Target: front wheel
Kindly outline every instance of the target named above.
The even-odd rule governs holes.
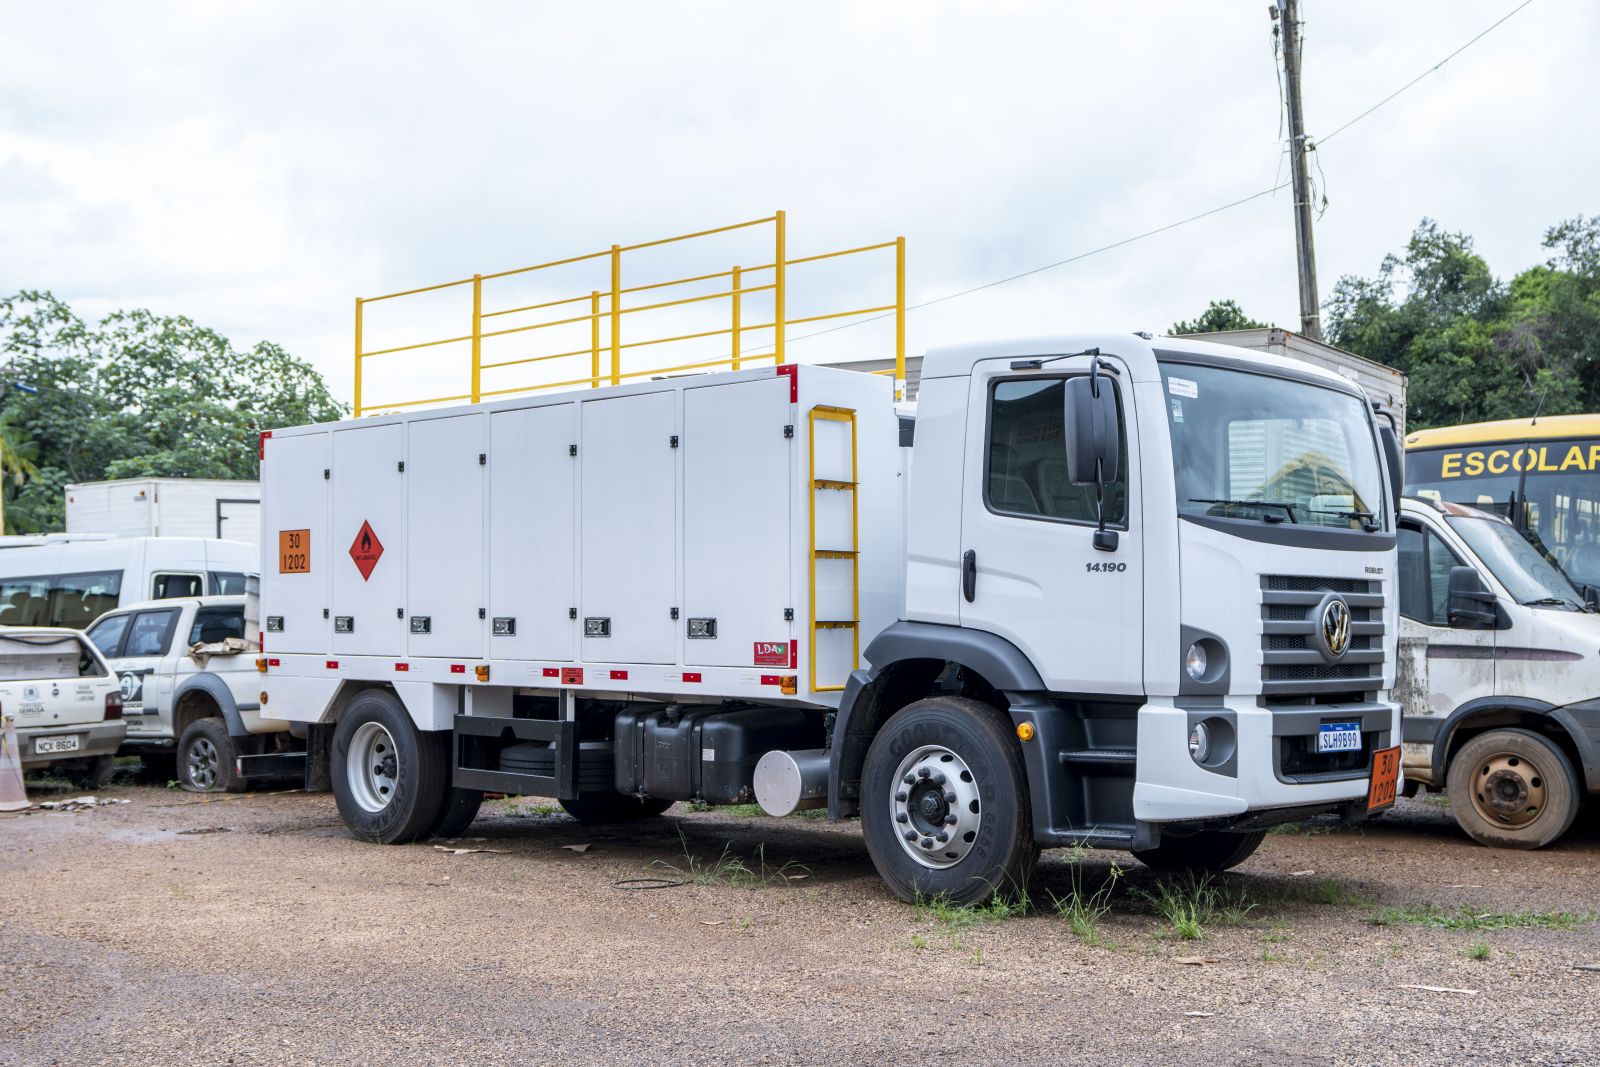
[[[1143,864],[1155,870],[1166,872],[1179,871],[1222,872],[1237,866],[1255,852],[1264,839],[1266,831],[1239,833],[1221,831],[1202,831],[1183,837],[1163,836],[1156,848],[1134,851],[1134,856]]]
[[[958,904],[982,903],[997,894],[1022,894],[1039,852],[1033,840],[1026,778],[1019,750],[1003,714],[988,704],[961,697],[937,697],[916,702],[896,713],[875,737],[867,753],[862,786],[862,823],[866,846],[882,879],[902,901],[937,896]]]
[[[345,824],[358,836],[377,843],[392,844],[412,841],[431,830],[441,818],[449,785],[449,732],[419,731],[397,698],[383,690],[362,691],[344,712],[335,731],[330,756],[330,770],[337,807]]]
[[[1472,738],[1452,757],[1447,774],[1447,793],[1453,815],[1464,831],[1481,844],[1503,848],[1536,849],[1555,841],[1570,827],[1577,813],[1580,797],[1576,776],[1566,755],[1548,738],[1524,729],[1493,730]]]

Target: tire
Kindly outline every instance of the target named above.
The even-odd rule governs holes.
[[[1548,737],[1523,729],[1501,729],[1483,733],[1466,742],[1452,757],[1447,773],[1447,792],[1454,818],[1464,831],[1476,841],[1496,848],[1534,849],[1550,844],[1567,831],[1577,814],[1581,794],[1573,767],[1564,753]]]
[[[483,791],[451,787],[447,791],[440,813],[426,836],[440,838],[454,838],[460,836],[471,824],[478,814],[483,797]]]
[[[72,769],[68,776],[69,781],[77,788],[93,791],[97,791],[103,788],[109,783],[115,772],[115,756],[108,754],[88,758]]]
[[[1132,853],[1140,862],[1154,870],[1165,872],[1191,871],[1220,873],[1239,865],[1255,852],[1266,836],[1266,831],[1239,833],[1212,830],[1181,837],[1164,836],[1156,848]]]
[[[176,776],[183,790],[193,792],[242,792],[249,783],[235,776],[234,768],[235,750],[225,724],[218,718],[202,718],[190,724],[180,738],[176,755]]]
[[[1027,782],[1020,751],[1005,717],[991,705],[962,697],[938,697],[915,702],[896,713],[874,738],[868,751],[863,772],[861,818],[866,845],[881,878],[901,901],[937,896],[956,904],[982,903],[995,895],[1024,893],[1039,851],[1033,839]]]
[[[673,805],[673,801],[654,798],[639,798],[615,792],[595,794],[558,802],[570,816],[582,823],[592,825],[635,822],[661,815]]]
[[[429,832],[442,819],[449,786],[449,732],[417,730],[399,700],[387,690],[371,689],[356,696],[339,719],[330,751],[330,771],[337,807],[344,823],[356,836],[375,843],[394,844],[410,842]]]

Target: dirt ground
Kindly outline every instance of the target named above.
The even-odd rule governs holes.
[[[1466,840],[1435,800],[1406,801],[1384,821],[1353,831],[1318,827],[1274,834],[1236,874],[1201,888],[1160,881],[1122,855],[1046,853],[1027,914],[905,906],[881,888],[853,824],[682,810],[635,828],[586,829],[541,800],[494,801],[456,847],[494,850],[454,855],[428,843],[392,848],[359,843],[342,829],[329,794],[261,793],[219,798],[119,783],[101,793],[130,803],[88,811],[0,816],[0,1064],[92,1064],[909,1063],[1582,1064],[1600,1063],[1600,821],[1591,812],[1559,846],[1535,854],[1488,850]],[[1212,906],[1197,939],[1182,939],[1152,901],[1166,885],[1173,897]],[[1051,901],[1086,900],[1108,883],[1109,912],[1075,931]],[[686,883],[653,889],[624,888],[630,877]],[[74,795],[35,787],[35,801]]]

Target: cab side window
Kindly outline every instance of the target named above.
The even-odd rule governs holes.
[[[1083,523],[1096,522],[1095,486],[1070,483],[1064,449],[1064,378],[1002,380],[994,385],[989,404],[989,439],[985,488],[989,509],[1006,514]],[[1120,464],[1117,481],[1106,484],[1104,498],[1105,520],[1112,526],[1126,523],[1126,462]],[[1126,440],[1119,403],[1118,429],[1122,455],[1126,457]]]
[[[198,610],[188,636],[188,645],[199,643],[211,644],[220,642],[231,637],[244,638],[243,607],[209,607]]]
[[[1399,531],[1400,613],[1406,617],[1428,625],[1448,626],[1448,585],[1451,568],[1464,564],[1434,532],[1403,522]]]
[[[163,656],[168,648],[178,613],[174,610],[141,612],[134,616],[127,636],[123,656]]]
[[[111,658],[118,656],[132,616],[124,614],[103,618],[87,631],[87,635],[104,656]]]

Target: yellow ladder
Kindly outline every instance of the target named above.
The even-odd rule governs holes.
[[[810,689],[814,692],[838,691],[846,688],[843,683],[823,686],[818,684],[817,671],[818,636],[821,631],[848,629],[851,633],[852,657],[846,677],[859,666],[860,655],[859,614],[859,515],[857,486],[858,468],[855,410],[819,405],[810,409],[808,430],[809,462],[808,474],[811,488],[808,555],[811,632],[809,647]],[[850,617],[846,619],[818,619],[817,614],[817,564],[818,560],[848,560],[850,567]],[[850,477],[847,481],[817,478],[816,432],[818,420],[847,424],[849,429],[850,449]],[[817,549],[817,511],[818,493],[843,492],[850,494],[850,540],[848,549]]]

